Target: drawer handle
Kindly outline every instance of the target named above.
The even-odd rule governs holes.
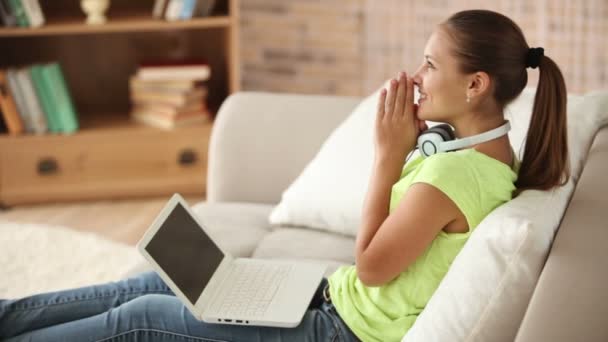
[[[197,159],[197,155],[195,151],[191,149],[183,149],[179,154],[178,163],[183,166],[188,166],[196,163],[198,158]]]
[[[57,161],[53,158],[42,158],[38,163],[38,173],[41,175],[51,175],[57,173],[59,169]]]

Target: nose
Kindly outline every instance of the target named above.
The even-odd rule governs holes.
[[[420,86],[422,82],[422,77],[421,75],[424,68],[424,66],[420,66],[416,71],[412,77],[413,83],[418,86],[420,87]]]

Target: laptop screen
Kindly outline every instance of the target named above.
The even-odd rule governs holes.
[[[152,239],[144,248],[184,294],[191,303],[195,304],[200,295],[224,257],[223,253],[201,228],[179,201]]]

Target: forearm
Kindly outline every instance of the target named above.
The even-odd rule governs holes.
[[[390,195],[392,187],[398,180],[400,176],[403,164],[400,162],[396,162],[394,158],[376,158],[374,164],[367,193],[363,204],[361,226],[356,238],[356,259],[358,263],[362,255],[372,240],[374,236],[382,224],[389,214]]]

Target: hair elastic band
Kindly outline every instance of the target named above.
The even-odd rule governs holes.
[[[526,58],[526,67],[535,68],[537,68],[540,64],[541,59],[544,55],[544,49],[541,47],[537,48],[530,48],[528,51]]]

